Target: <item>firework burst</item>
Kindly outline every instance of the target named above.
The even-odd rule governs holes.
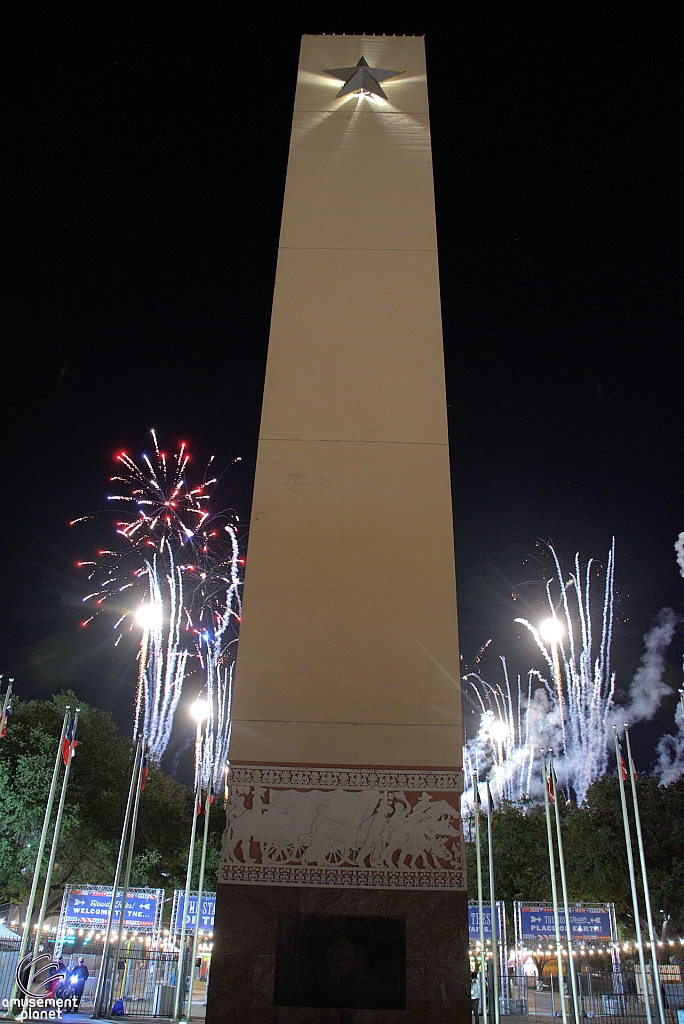
[[[230,642],[236,639],[241,610],[238,519],[232,510],[212,514],[207,507],[217,478],[209,478],[212,456],[200,484],[189,486],[185,473],[190,459],[184,442],[171,460],[160,450],[153,430],[154,458],[143,455],[139,464],[123,451],[116,456],[122,469],[111,481],[125,486],[108,498],[116,510],[117,546],[99,551],[97,559],[78,564],[87,570],[92,589],[83,600],[92,610],[84,625],[108,608],[116,614],[114,629],[118,645],[126,629],[132,630],[141,609],[154,612],[145,619],[139,658],[138,686],[136,695],[134,737],[142,723],[152,756],[159,760],[167,747],[189,657],[198,654],[207,672],[207,688],[214,693],[226,687],[225,672],[232,678]],[[216,720],[212,722],[219,754],[230,737],[221,717],[230,710],[230,685],[227,698],[214,700]]]

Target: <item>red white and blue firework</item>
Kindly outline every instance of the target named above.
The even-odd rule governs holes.
[[[126,629],[132,630],[142,608],[149,613],[143,627],[135,711],[134,736],[142,726],[153,758],[159,761],[169,742],[173,718],[181,693],[189,656],[199,655],[209,677],[216,679],[219,668],[226,668],[233,655],[241,613],[241,571],[244,560],[239,557],[238,516],[231,510],[214,513],[208,506],[218,479],[209,477],[213,455],[199,484],[189,485],[187,475],[189,456],[185,442],[170,459],[160,449],[153,430],[154,457],[143,454],[139,463],[122,451],[116,457],[122,469],[111,480],[121,486],[108,499],[115,511],[115,546],[98,551],[96,559],[77,563],[88,572],[91,589],[83,599],[92,612],[82,623],[84,627],[105,610],[111,610],[116,617],[114,628],[118,645]],[[217,714],[230,708],[216,707]],[[93,518],[87,515],[73,523]]]

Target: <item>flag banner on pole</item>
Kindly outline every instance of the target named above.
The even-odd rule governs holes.
[[[195,811],[197,817],[202,813],[201,790],[198,790],[196,803],[196,807]]]
[[[12,707],[11,702],[4,711],[0,719],[0,739],[4,738],[6,734],[9,717],[12,715]]]
[[[629,772],[625,763],[624,758],[621,751],[620,753],[619,764],[619,768],[622,781],[625,782],[629,779]],[[638,775],[635,769],[632,764],[633,775],[634,781],[638,781]]]
[[[141,777],[140,792],[144,791],[149,772],[149,767],[147,755],[145,755],[142,762]]]
[[[493,822],[493,809],[494,811],[493,802],[489,782],[488,779],[486,783],[487,793],[487,815],[490,832],[491,830],[492,832],[494,827]]]
[[[547,777],[547,790],[550,803],[555,805],[555,779],[553,767],[552,765]]]
[[[474,806],[477,817],[478,823],[480,819],[481,805],[482,807],[477,780],[474,775],[473,779],[474,795]]]
[[[210,792],[209,805],[212,806],[215,798],[215,793],[213,783],[211,786]]]
[[[63,738],[62,745],[62,757],[65,767],[68,765],[70,756],[72,756],[78,743],[77,738],[77,726],[75,726],[73,717],[70,717],[68,726]]]
[[[68,765],[70,756],[72,755],[77,745],[76,731],[75,731],[73,718],[70,717],[68,726],[62,742],[62,757],[65,767]]]

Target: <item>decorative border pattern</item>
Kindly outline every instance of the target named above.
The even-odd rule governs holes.
[[[464,789],[464,774],[462,770],[443,771],[426,769],[406,771],[368,768],[319,768],[233,765],[229,769],[228,786],[245,786],[258,785],[291,788],[355,789],[366,788],[382,790],[411,790],[446,791],[462,793]]]
[[[218,883],[265,884],[304,887],[366,888],[377,889],[389,888],[396,889],[430,889],[463,891],[467,889],[464,872],[460,870],[454,871],[395,871],[376,869],[332,868],[308,868],[297,866],[274,866],[250,865],[236,866],[223,862],[219,872]]]

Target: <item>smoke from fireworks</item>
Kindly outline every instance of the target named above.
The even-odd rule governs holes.
[[[170,462],[159,447],[153,430],[154,458],[143,455],[140,466],[123,451],[116,457],[123,470],[111,480],[124,485],[124,492],[109,496],[119,517],[116,522],[117,547],[99,551],[96,561],[78,563],[88,569],[88,579],[97,586],[83,599],[94,610],[83,626],[108,607],[116,612],[116,645],[121,639],[125,628],[132,630],[141,608],[147,612],[143,626],[135,710],[134,737],[141,719],[152,757],[158,761],[168,746],[175,712],[181,695],[188,657],[210,642],[215,655],[205,660],[212,673],[211,687],[217,688],[220,674],[230,670],[228,653],[225,649],[229,626],[236,632],[240,617],[240,583],[236,516],[231,511],[213,514],[206,507],[217,479],[207,479],[210,462],[200,484],[190,487],[185,477],[189,458],[184,442]],[[212,727],[217,737],[224,735],[227,726],[212,718]],[[229,702],[216,700],[217,717],[229,709]]]
[[[472,771],[489,775],[500,797],[511,800],[539,796],[539,774],[532,771],[532,761],[542,747],[557,751],[555,766],[560,786],[581,804],[590,785],[607,770],[613,722],[618,727],[651,718],[669,688],[663,683],[664,653],[672,638],[677,620],[671,609],[663,609],[644,639],[646,649],[631,684],[625,707],[614,704],[615,676],[610,667],[614,590],[614,540],[608,555],[600,600],[601,615],[591,613],[595,587],[591,582],[596,563],[591,559],[583,571],[577,554],[573,571],[565,581],[555,550],[550,548],[556,572],[545,588],[552,619],[563,626],[562,637],[557,643],[559,680],[554,678],[554,648],[527,619],[514,620],[529,629],[549,670],[547,677],[533,669],[528,675],[524,693],[519,676],[515,694],[503,659],[504,685],[491,685],[473,672],[464,677],[464,693],[475,691],[482,713],[478,734],[464,748],[464,764]],[[598,620],[601,629],[595,637],[595,625]]]
[[[676,557],[679,568],[680,574],[684,578],[684,532],[681,532],[678,536],[678,538],[674,545],[676,553]]]
[[[675,715],[676,735],[665,735],[660,738],[656,751],[658,759],[655,774],[659,777],[661,785],[666,785],[677,780],[684,774],[684,713],[682,705],[684,698],[684,689],[680,688],[680,701],[677,705]],[[681,577],[684,577],[684,532],[681,531],[675,544],[676,558]],[[684,674],[684,662],[682,668]]]
[[[679,779],[684,773],[684,715],[681,704],[678,702],[675,713],[675,724],[677,728],[676,735],[665,735],[661,737],[656,748],[657,762],[655,773],[658,777],[661,785],[666,785]]]

